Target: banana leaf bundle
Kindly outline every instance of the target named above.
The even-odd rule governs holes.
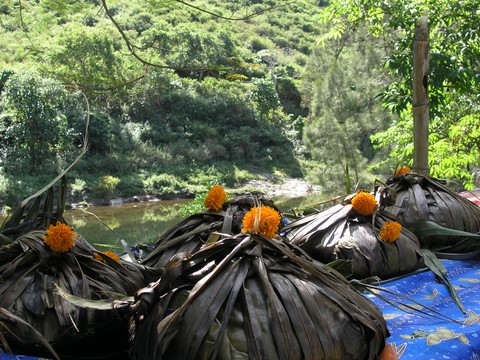
[[[273,202],[265,198],[249,195],[240,195],[230,200],[222,203],[218,210],[208,210],[194,214],[178,222],[162,233],[156,243],[155,247],[141,262],[142,265],[153,268],[163,268],[175,254],[184,252],[188,253],[192,253],[196,251],[209,240],[212,234],[216,232],[220,232],[224,234],[235,234],[241,231],[243,217],[251,208],[260,204],[273,208],[280,212]]]
[[[282,228],[288,241],[299,246],[307,253],[315,259],[324,263],[328,263],[341,259],[351,261],[352,277],[359,279],[374,276],[385,279],[412,272],[424,266],[417,237],[410,231],[382,212],[377,211],[375,198],[372,194],[360,191],[345,198],[343,202],[318,213],[306,216],[287,225]]]
[[[271,239],[257,234],[242,233],[235,235],[227,235],[192,254],[176,254],[166,267],[161,279],[156,283],[138,292],[132,307],[132,358],[140,360],[167,359],[375,359],[384,348],[388,331],[381,313],[375,304],[357,292],[343,276],[333,269],[310,258],[299,248],[288,243],[282,238]]]
[[[480,230],[480,207],[452,191],[442,184],[442,181],[428,176],[409,172],[388,179],[385,186],[378,187],[377,194],[381,211],[397,218],[401,224],[415,232],[419,238],[422,247],[438,252],[463,253],[475,251],[480,249],[480,241],[477,237],[462,233],[478,234]],[[429,224],[437,224],[436,228],[430,227],[430,231],[425,231],[425,227]],[[440,226],[448,230],[439,231]]]

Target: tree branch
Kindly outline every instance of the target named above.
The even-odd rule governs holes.
[[[129,38],[123,30],[119,23],[115,19],[107,5],[106,0],[101,0],[102,6],[104,8],[106,16],[107,16],[119,33],[124,41],[131,55],[136,59],[146,66],[149,66],[157,68],[169,69],[177,71],[188,72],[190,71],[195,72],[199,72],[211,70],[222,71],[232,70],[232,67],[207,66],[199,67],[178,67],[170,65],[151,62],[140,55],[137,51],[138,50],[142,49],[131,42]],[[221,19],[236,21],[246,20],[264,13],[287,5],[289,1],[284,4],[270,7],[239,18],[230,17],[226,17],[198,7],[182,0],[175,0],[179,3],[199,11],[203,12]]]
[[[185,1],[181,0],[176,0],[176,2],[180,3],[186,6],[205,13],[221,19],[233,21],[244,21],[260,15],[269,11],[283,7],[287,6],[289,2],[290,1],[286,1],[286,3],[282,5],[278,5],[269,7],[265,9],[257,11],[245,16],[236,18],[234,17],[226,17],[222,15],[200,8]]]

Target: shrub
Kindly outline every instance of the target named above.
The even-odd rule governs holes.
[[[118,191],[124,196],[132,196],[140,194],[142,194],[145,192],[143,180],[138,176],[133,175],[131,176],[122,177],[122,179],[117,188]]]
[[[0,196],[6,205],[13,206],[41,189],[53,179],[47,174],[43,174],[37,173],[33,175],[27,175],[19,173],[14,178],[7,175],[2,176],[0,187]]]
[[[252,49],[253,52],[258,52],[262,50],[268,49],[271,44],[271,42],[263,39],[264,38],[259,37],[255,37],[251,39],[250,40],[250,45]]]
[[[187,217],[191,215],[205,210],[205,208],[204,201],[207,194],[207,192],[203,192],[201,193],[197,193],[192,201],[187,202],[182,204],[179,209],[179,215],[185,217]]]
[[[168,198],[183,194],[185,191],[185,186],[173,175],[163,173],[165,174],[160,174],[151,176],[144,181],[144,187],[147,193],[159,196]]]
[[[86,186],[86,181],[82,179],[76,178],[74,181],[74,183],[70,185],[71,189],[72,201],[83,201],[85,200]]]
[[[102,176],[93,187],[92,190],[94,195],[100,198],[106,198],[113,195],[116,189],[118,184],[120,183],[120,179],[116,177],[108,175],[106,176]]]

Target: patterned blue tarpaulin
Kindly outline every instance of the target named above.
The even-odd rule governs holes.
[[[435,277],[434,273],[428,270],[383,283],[381,286],[413,299],[423,305],[414,304],[413,307],[420,309],[430,314],[435,314],[427,308],[432,308],[453,320],[449,320],[438,315],[434,317],[420,314],[416,311],[406,308],[407,312],[403,311],[370,294],[364,294],[380,308],[387,322],[388,328],[392,336],[386,340],[395,346],[400,359],[427,359],[437,360],[441,359],[480,360],[480,258],[465,260],[441,260],[447,271],[447,276],[457,291],[466,313],[462,312],[455,302],[446,285]],[[400,300],[404,303],[413,304],[404,299],[400,299],[381,290],[380,294],[387,296],[391,299]]]

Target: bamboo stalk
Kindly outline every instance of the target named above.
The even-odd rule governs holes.
[[[428,76],[429,66],[429,38],[428,17],[421,17],[416,21],[413,45],[413,89],[412,98],[414,125],[414,153],[413,170],[419,174],[428,175],[428,142],[429,134],[428,130],[429,122]]]

